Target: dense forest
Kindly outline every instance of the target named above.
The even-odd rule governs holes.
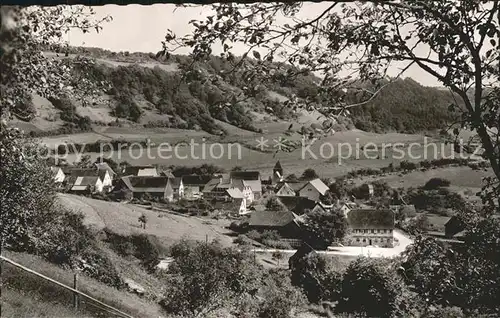
[[[296,112],[274,96],[278,94],[287,98],[295,96],[301,99],[317,99],[319,79],[310,74],[301,74],[288,78],[278,74],[265,82],[249,81],[245,73],[235,68],[225,59],[213,55],[207,62],[194,62],[187,56],[175,55],[166,60],[149,53],[112,52],[97,48],[70,47],[67,55],[82,54],[103,61],[123,62],[116,67],[106,63],[96,63],[84,70],[75,69],[75,79],[84,76],[95,81],[109,82],[111,88],[104,92],[111,97],[110,114],[118,118],[139,123],[145,109],[154,109],[161,114],[168,115],[168,120],[160,120],[141,124],[147,127],[166,127],[190,129],[201,129],[213,134],[225,134],[224,129],[217,124],[216,119],[250,131],[259,131],[254,125],[252,111],[274,115],[282,119],[293,120]],[[351,108],[352,118],[355,127],[367,131],[380,132],[393,131],[411,133],[433,131],[442,128],[453,120],[448,106],[456,101],[449,91],[423,86],[409,78],[397,80],[384,87],[376,96],[362,106]],[[357,103],[369,98],[362,93],[347,93],[347,103]],[[171,71],[161,68],[161,64],[173,66]],[[145,63],[158,63],[157,67],[146,67]],[[88,122],[83,119],[77,119],[85,124],[85,128],[89,127]],[[75,119],[70,118],[69,123],[75,124]],[[62,104],[51,100],[53,104]]]

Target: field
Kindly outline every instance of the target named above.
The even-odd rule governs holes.
[[[157,236],[161,243],[167,246],[183,238],[205,241],[207,237],[210,240],[218,239],[222,244],[227,246],[232,245],[232,238],[224,234],[230,231],[223,228],[231,223],[225,220],[204,220],[192,217],[179,216],[166,213],[152,211],[136,205],[98,200],[88,198],[69,194],[60,194],[60,199],[62,204],[84,214],[86,225],[98,229],[108,228],[113,232],[118,234],[125,235],[138,234],[143,233]],[[145,230],[141,228],[138,219],[143,213],[147,218],[147,225]]]

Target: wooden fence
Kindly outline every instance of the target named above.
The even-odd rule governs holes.
[[[62,288],[73,292],[73,305],[76,311],[77,310],[81,301],[104,312],[111,314],[115,316],[127,318],[132,318],[134,317],[120,310],[94,298],[91,296],[82,292],[77,289],[77,274],[74,275],[74,287],[71,287],[64,284],[44,275],[22,265],[0,254],[0,261],[3,261],[20,269],[52,283]],[[82,298],[80,301],[80,297]]]

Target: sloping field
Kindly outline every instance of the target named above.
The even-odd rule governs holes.
[[[377,180],[387,182],[392,187],[396,188],[401,187],[405,188],[412,187],[419,187],[424,185],[430,178],[441,178],[449,180],[452,187],[461,188],[467,188],[478,192],[482,185],[482,178],[493,175],[491,170],[485,171],[482,170],[476,171],[468,167],[449,167],[447,168],[442,168],[432,169],[425,171],[416,171],[400,176],[397,174],[393,174],[383,177],[376,177]],[[366,178],[363,182],[365,182],[370,179]]]
[[[208,240],[219,239],[222,244],[227,245],[232,245],[232,240],[229,236],[223,235],[228,231],[223,228],[229,222],[222,220],[203,220],[192,217],[187,217],[152,211],[142,207],[130,204],[124,204],[116,202],[110,202],[99,200],[68,194],[60,194],[61,202],[66,206],[84,214],[85,218],[86,224],[95,228],[100,229],[105,227],[118,234],[125,235],[138,234],[143,233],[157,236],[163,244],[169,245],[183,238],[205,241],[208,235]],[[145,230],[141,228],[138,219],[142,214],[146,215],[148,222]]]

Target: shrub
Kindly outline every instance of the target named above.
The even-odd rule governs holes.
[[[438,178],[431,178],[431,179],[427,181],[423,188],[427,190],[432,190],[437,189],[441,187],[446,187],[450,186],[450,181],[446,179]]]

